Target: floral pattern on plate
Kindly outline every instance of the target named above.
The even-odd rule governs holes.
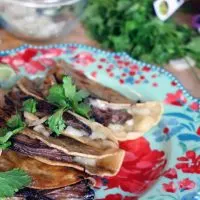
[[[96,199],[115,200],[134,200],[138,199],[143,200],[171,200],[185,200],[200,199],[200,178],[198,178],[200,171],[200,100],[191,96],[174,76],[163,69],[133,59],[125,53],[111,53],[83,45],[69,44],[61,44],[59,45],[54,45],[37,47],[29,45],[25,45],[16,49],[3,51],[0,52],[0,62],[10,65],[16,72],[18,78],[21,76],[28,76],[32,78],[44,76],[47,70],[55,66],[56,61],[62,59],[71,64],[78,70],[84,73],[87,77],[116,90],[130,98],[144,101],[149,100],[155,100],[164,102],[165,106],[165,111],[159,124],[139,139],[121,142],[119,146],[127,152],[121,169],[117,176],[109,178],[107,177],[96,177],[97,182]],[[0,82],[3,87],[7,84]]]

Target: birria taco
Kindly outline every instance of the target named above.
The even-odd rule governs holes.
[[[121,141],[135,139],[142,136],[146,132],[148,131],[160,121],[163,111],[163,107],[162,103],[158,102],[149,102],[133,104],[126,104],[110,103],[99,99],[95,99],[89,98],[89,102],[92,107],[92,115],[95,120],[100,123],[107,127],[111,130],[113,135],[117,140]]]
[[[79,170],[84,171],[91,175],[108,176],[112,176],[116,174],[119,170],[121,166],[124,156],[124,151],[119,149],[111,149],[106,152],[102,151],[101,149],[89,146],[71,138],[64,136],[53,137],[51,136],[47,137],[41,133],[34,131],[30,129],[25,129],[20,133],[13,137],[11,149],[15,151],[36,159],[42,162],[46,163],[50,165],[61,166],[72,167]]]
[[[50,105],[42,99],[37,102],[37,111],[35,114],[23,111],[20,107],[20,101],[24,102],[19,98],[26,99],[30,96],[24,96],[15,88],[11,92],[6,95],[4,108],[0,109],[0,119],[4,119],[4,123],[11,118],[16,106],[20,112],[23,119],[26,124],[26,128],[22,130],[11,138],[12,145],[10,148],[14,151],[36,159],[47,164],[51,165],[72,167],[92,175],[111,176],[117,174],[121,166],[124,156],[124,151],[119,148],[116,140],[106,139],[103,137],[97,139],[99,140],[94,140],[94,145],[90,145],[86,144],[75,137],[70,137],[62,132],[58,135],[54,135],[47,125],[46,122],[48,115],[54,112],[53,105]],[[68,127],[72,127],[71,129],[75,128],[83,131],[87,134],[88,130],[93,130],[98,128],[100,134],[104,136],[104,129],[109,130],[109,129],[95,122],[92,122],[98,126],[84,124],[84,117],[83,122],[78,120],[80,118],[75,116],[68,112],[63,114],[64,120],[68,123]],[[88,136],[83,135],[83,138],[88,138]]]
[[[5,172],[14,169],[20,169],[25,171],[30,176],[31,180],[31,184],[25,188],[18,191],[13,198],[7,198],[10,199],[16,199],[25,200],[29,199],[36,200],[40,199],[41,200],[65,200],[74,199],[81,200],[83,199],[90,200],[94,199],[94,191],[90,188],[94,183],[93,179],[89,178],[86,174],[71,168],[55,166],[48,165],[36,160],[12,151],[11,150],[7,150],[2,153],[0,160],[0,172]]]
[[[94,121],[89,120],[73,112],[65,111],[63,114],[63,119],[65,123],[66,128],[59,133],[61,134],[70,137],[88,145],[100,148],[105,151],[109,148],[118,148],[118,142],[113,135],[111,130],[101,124]],[[42,96],[42,93],[36,90],[34,82],[29,80],[23,77],[18,83],[18,97],[21,92],[22,96],[26,95],[26,98],[30,98],[30,96],[37,99],[37,112],[34,116],[30,114],[26,113],[25,116],[30,126],[43,124],[44,127],[45,118],[46,119],[56,111],[56,106],[46,101],[44,96]],[[13,96],[17,95],[12,95],[11,101],[13,101]],[[41,121],[41,115],[44,120]],[[17,90],[15,87],[15,94]],[[38,122],[44,122],[39,124]]]

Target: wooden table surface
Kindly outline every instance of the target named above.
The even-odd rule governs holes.
[[[196,68],[182,69],[182,70],[170,67],[166,68],[175,75],[189,91],[193,96],[198,97],[200,98],[200,70]],[[69,34],[65,37],[61,39],[53,41],[50,42],[53,43],[79,43],[97,47],[99,47],[99,45],[94,41],[87,36],[86,32],[81,24],[78,24],[74,30]],[[0,31],[0,50],[2,50],[14,48],[28,42],[16,38],[2,29]],[[48,44],[46,43],[34,43],[30,42],[28,43],[39,45]]]

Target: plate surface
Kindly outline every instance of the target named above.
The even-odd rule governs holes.
[[[200,199],[200,99],[193,98],[173,75],[161,68],[140,62],[131,58],[125,53],[110,53],[86,46],[74,44],[61,44],[59,45],[43,46],[37,47],[29,45],[25,45],[15,49],[3,51],[0,52],[0,62],[10,65],[16,71],[16,76],[12,76],[8,81],[0,81],[1,87],[9,87],[21,76],[27,76],[30,78],[43,77],[46,71],[55,65],[55,61],[62,59],[71,64],[80,71],[84,73],[87,77],[116,90],[128,97],[133,99],[150,100],[157,100],[165,103],[165,112],[158,126],[152,129],[142,137],[136,140],[123,142],[120,144],[121,148],[126,150],[126,155],[121,170],[117,176],[110,178],[97,178],[97,182],[96,199],[117,200],[132,200],[136,199],[145,200],[195,200]]]

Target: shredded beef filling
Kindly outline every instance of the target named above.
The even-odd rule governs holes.
[[[91,128],[82,122],[73,115],[72,114],[68,112],[64,112],[63,117],[64,120],[66,125],[74,128],[79,130],[83,130],[87,135],[88,136],[92,134],[92,132]],[[53,114],[56,109],[56,106],[49,103],[45,101],[38,101],[37,106],[37,110],[42,116],[49,115]]]
[[[58,150],[50,147],[40,141],[36,139],[33,139],[25,135],[19,134],[20,135],[16,135],[12,140],[13,140],[13,144],[11,148],[13,150],[20,153],[30,156],[39,156],[50,159],[50,160],[59,161],[69,162],[73,162],[73,156],[70,156],[61,151]]]
[[[38,190],[26,188],[19,191],[16,195],[16,196],[23,197],[27,200],[39,200],[37,199],[44,200],[76,200],[93,200],[95,196],[94,192],[90,187],[90,181],[88,180],[82,180],[82,181],[76,184],[62,188],[50,190]]]
[[[96,121],[104,125],[104,126],[108,126],[110,124],[124,124],[127,120],[132,119],[132,115],[130,114],[125,110],[114,110],[110,109],[104,110],[93,106],[92,109],[92,115],[95,120]]]
[[[91,128],[76,118],[75,116],[68,112],[66,112],[63,114],[63,118],[67,126],[71,126],[76,129],[81,130],[83,130],[88,136],[92,134],[92,132]]]
[[[36,108],[37,108],[37,111],[45,115],[48,115],[53,114],[53,113],[56,109],[57,107],[54,105],[47,102],[43,100],[39,100],[41,101],[38,101]]]

